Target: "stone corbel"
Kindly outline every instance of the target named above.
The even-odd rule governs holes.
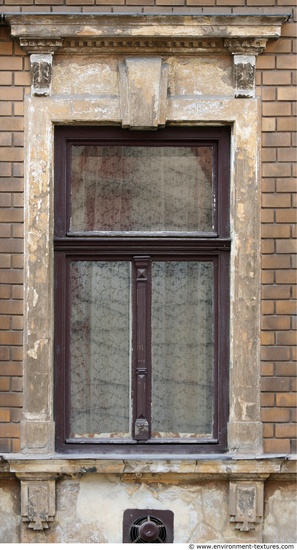
[[[20,44],[22,48],[30,54],[31,74],[31,94],[37,96],[51,96],[51,91],[52,73],[53,57],[54,53],[61,47],[63,42],[61,38],[46,39],[38,38],[32,39],[24,38],[20,38]]]
[[[235,38],[233,39],[227,39],[223,42],[225,47],[233,56],[233,69],[234,91],[235,97],[255,97],[255,84],[256,62],[256,56],[265,50],[267,39],[247,39],[249,38],[241,39]]]
[[[264,481],[231,481],[229,489],[229,506],[230,522],[235,523],[235,529],[245,532],[248,532],[255,529],[256,524],[261,522],[263,515],[263,505]]]
[[[49,528],[49,523],[54,521],[56,510],[55,487],[55,482],[56,476],[53,474],[39,474],[17,473],[17,477],[21,480],[21,509],[22,521],[27,524],[29,528],[35,531],[40,531]]]
[[[124,128],[137,129],[156,129],[160,126],[165,126],[166,122],[166,109],[168,65],[163,62],[161,57],[148,58],[134,57],[128,57],[124,61],[119,63],[120,87],[120,97],[122,117],[122,125]]]

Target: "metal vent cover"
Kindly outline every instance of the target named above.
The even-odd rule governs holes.
[[[123,543],[173,543],[173,512],[168,510],[136,509],[129,509],[124,512],[123,527]]]

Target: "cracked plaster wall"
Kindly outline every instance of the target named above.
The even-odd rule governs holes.
[[[20,518],[18,514],[18,489],[17,482],[13,480],[0,484],[0,509],[1,513],[0,538],[1,542],[44,543],[122,543],[123,514],[126,509],[135,508],[168,509],[174,512],[174,543],[198,542],[203,543],[235,543],[284,542],[293,543],[296,539],[296,525],[292,521],[296,504],[295,483],[266,482],[266,494],[263,525],[257,524],[256,529],[248,532],[240,532],[229,522],[228,499],[228,480],[215,480],[211,481],[192,478],[182,481],[171,476],[167,479],[148,475],[143,479],[130,476],[86,474],[79,478],[65,478],[57,482],[56,494],[57,502],[56,521],[46,530],[39,532],[28,529],[26,525],[20,526]]]

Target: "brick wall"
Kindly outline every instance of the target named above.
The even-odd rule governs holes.
[[[264,424],[264,448],[265,452],[282,453],[296,452],[296,310],[296,178],[296,81],[296,14],[294,10],[295,0],[153,0],[54,0],[50,3],[46,0],[0,0],[0,13],[17,12],[109,12],[166,13],[170,12],[193,13],[246,13],[248,9],[254,13],[292,13],[292,19],[283,28],[282,38],[269,44],[265,53],[257,59],[257,94],[262,97],[262,322],[261,344],[262,404],[262,420]],[[23,212],[22,208],[23,188],[23,97],[29,90],[29,69],[28,58],[15,42],[10,39],[9,27],[0,26],[0,282],[0,452],[17,452],[19,448],[19,425],[22,402],[22,288]]]

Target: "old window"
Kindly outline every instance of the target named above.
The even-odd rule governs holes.
[[[226,428],[228,412],[228,362],[229,278],[229,128],[219,127],[164,128],[153,132],[124,130],[116,127],[55,127],[55,406],[57,450],[96,450],[106,452],[128,452],[158,453],[163,451],[188,453],[213,452],[226,449]]]

